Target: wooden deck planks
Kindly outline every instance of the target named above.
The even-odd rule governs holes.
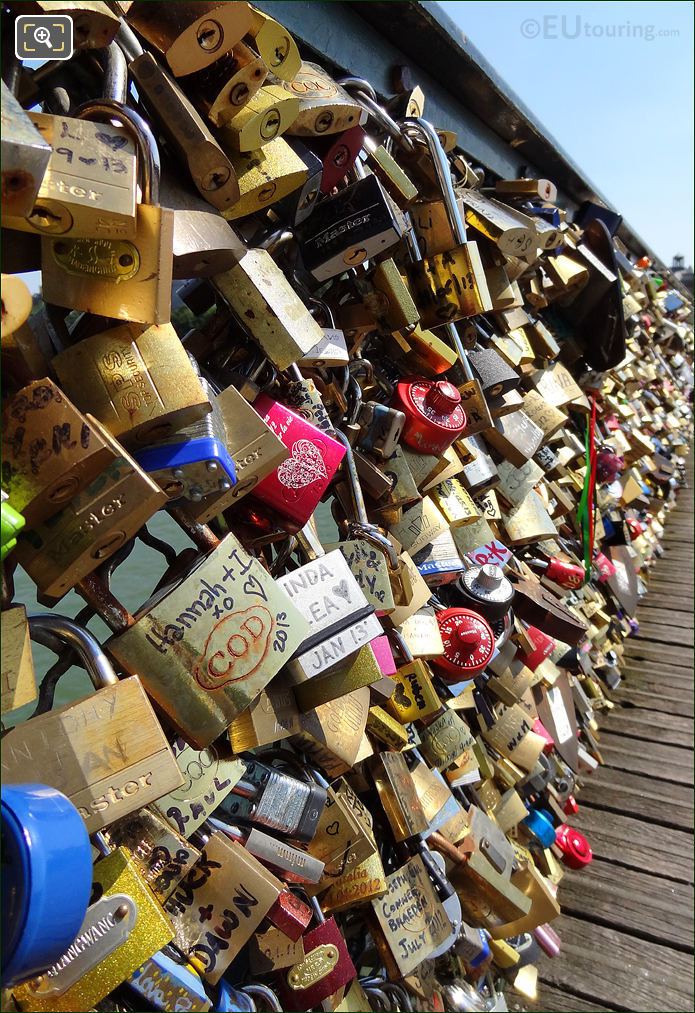
[[[564,912],[552,925],[564,940],[559,958],[539,960],[538,1000],[532,1003],[508,992],[509,1010],[552,1011],[559,1013],[603,1011],[691,1011],[693,1007],[693,852],[695,812],[693,789],[693,712],[695,699],[693,669],[693,490],[685,489],[667,522],[663,554],[647,577],[648,592],[638,608],[639,633],[626,641],[619,688],[606,694],[616,706],[599,714],[599,744],[606,765],[582,780],[577,796],[581,811],[568,821],[588,837],[595,860],[583,871],[568,871],[560,884],[559,898]]]

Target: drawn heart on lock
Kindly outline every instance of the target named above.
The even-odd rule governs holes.
[[[338,820],[334,821],[326,827],[326,834],[330,836],[334,836],[338,834],[340,828],[340,824]]]
[[[332,588],[333,593],[338,596],[349,602],[350,597],[349,592],[349,587],[347,582],[344,578],[340,583]]]
[[[281,463],[277,470],[277,479],[283,485],[292,489],[304,489],[315,482],[328,477],[324,461],[320,451],[315,445],[308,440],[302,439],[295,442],[292,446],[291,456]]]

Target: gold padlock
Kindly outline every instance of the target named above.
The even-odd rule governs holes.
[[[2,443],[2,482],[12,507],[22,513],[30,527],[43,521],[59,511],[76,495],[95,479],[120,453],[102,436],[102,429],[79,411],[53,381],[46,377],[23,387],[4,401]]]
[[[248,3],[226,3],[213,0],[192,3],[144,2],[137,0],[129,5],[126,19],[148,43],[160,51],[166,58],[171,70],[176,77],[192,74],[210,65],[227,53],[252,29],[256,14]]]
[[[32,123],[51,147],[51,156],[34,205],[27,217],[3,216],[3,227],[47,235],[132,240],[136,237],[136,165],[135,146],[129,132],[121,127],[93,122],[86,118],[55,116],[42,113],[28,113]]]
[[[341,133],[366,121],[366,113],[358,101],[354,99],[320,67],[313,63],[304,62],[292,81],[283,83],[284,88],[300,99],[300,111],[287,133],[297,136],[322,136],[337,133]]]
[[[9,712],[34,700],[37,695],[37,690],[26,610],[21,604],[2,611],[0,615],[3,646],[0,679],[0,685],[2,696],[2,712]]]
[[[100,431],[103,444],[108,447],[111,460],[107,467],[77,494],[54,516],[22,533],[15,550],[17,559],[44,594],[60,598],[125,544],[166,502],[166,495],[110,435],[105,429],[99,430],[97,420],[89,419],[92,430]]]
[[[282,81],[290,82],[295,78],[301,67],[301,57],[296,42],[284,26],[280,24],[267,14],[255,8],[251,8],[252,14],[252,24],[247,34],[247,38],[252,41],[254,46],[272,74]]]
[[[174,218],[173,211],[158,206],[159,158],[156,142],[148,125],[135,111],[114,100],[94,100],[77,109],[77,118],[118,119],[136,140],[143,201],[136,208],[136,234],[133,240],[97,238],[74,239],[67,237],[42,239],[42,279],[44,300],[54,304],[123,320],[129,320],[147,324],[168,322],[170,318],[173,262]]]
[[[61,791],[73,802],[91,833],[150,803],[182,783],[182,776],[137,675],[120,681],[93,635],[71,619],[51,615],[34,617],[30,623],[31,636],[41,642],[67,641],[79,652],[98,692],[58,709],[37,715],[12,729],[5,738],[2,765],[4,781],[13,784],[40,779]]]
[[[277,85],[268,85],[255,94],[235,116],[220,129],[220,143],[236,152],[251,152],[262,148],[275,138],[283,135],[295,120],[299,110],[299,99],[291,95],[284,89]]]
[[[238,180],[240,195],[239,201],[225,210],[224,217],[231,222],[262,210],[301,188],[308,178],[308,166],[283,138],[278,136],[271,140],[261,148],[253,151],[237,153],[231,150],[230,159]]]
[[[126,323],[82,340],[66,349],[54,358],[52,365],[64,389],[84,410],[89,412],[114,435],[134,444],[147,444],[166,437],[204,417],[211,409],[211,405],[184,348],[171,324],[146,327]]]

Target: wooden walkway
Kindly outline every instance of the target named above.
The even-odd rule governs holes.
[[[538,1001],[533,1005],[508,992],[509,1010],[580,1011],[693,1011],[693,471],[691,454],[688,470],[689,487],[680,491],[677,505],[667,520],[663,556],[651,571],[648,593],[639,608],[640,635],[627,641],[620,688],[610,695],[616,707],[601,716],[600,748],[606,764],[586,779],[578,798],[581,812],[570,822],[585,833],[593,849],[594,861],[582,872],[567,871],[558,891],[563,914],[553,923],[563,940],[560,956],[540,961]]]

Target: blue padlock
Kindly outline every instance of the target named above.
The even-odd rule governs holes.
[[[168,1010],[207,1011],[212,1009],[212,1004],[207,994],[200,977],[184,964],[176,961],[160,950],[151,957],[132,974],[125,985],[156,1010]]]
[[[62,794],[51,787],[38,784],[3,785],[1,798],[2,866],[2,890],[4,897],[2,916],[3,955],[2,960],[2,986],[10,987],[34,976],[52,965],[74,940],[82,925],[89,902],[92,883],[92,860],[91,847],[85,825],[75,806]]]
[[[555,842],[556,835],[551,815],[546,810],[538,809],[529,809],[529,814],[521,823],[533,839],[534,843],[544,849],[551,847]]]
[[[133,454],[138,464],[159,484],[170,499],[186,498],[198,503],[204,496],[229,490],[237,482],[235,465],[226,445],[227,437],[223,416],[217,404],[215,391],[205,377],[198,377],[213,409],[201,419],[168,437]],[[190,356],[193,367],[198,371],[197,362]]]

